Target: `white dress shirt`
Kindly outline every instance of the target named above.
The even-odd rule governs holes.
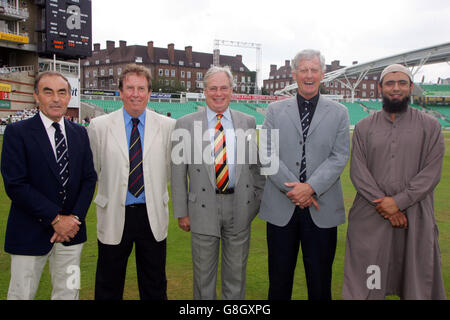
[[[41,112],[39,112],[40,117],[46,130],[48,136],[55,156],[55,159],[57,159],[56,153],[55,136],[56,129],[55,129],[52,124],[56,121],[54,121],[50,119]],[[68,147],[68,143],[65,131],[64,121],[64,117],[62,117],[58,123],[59,123],[61,131],[66,140],[66,144]]]

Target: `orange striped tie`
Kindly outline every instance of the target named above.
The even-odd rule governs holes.
[[[217,114],[217,122],[215,128],[214,145],[215,163],[216,183],[218,190],[223,191],[227,189],[229,182],[229,177],[228,166],[226,160],[226,148],[225,135],[223,127],[221,123],[221,119],[223,116],[223,114]]]

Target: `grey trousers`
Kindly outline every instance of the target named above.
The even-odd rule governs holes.
[[[250,241],[250,226],[237,234],[232,233],[233,220],[232,217],[233,199],[233,195],[217,195],[218,208],[217,212],[219,219],[221,233],[220,237],[207,235],[203,235],[198,233],[192,233],[191,238],[194,279],[194,300],[213,300],[217,299],[216,290],[220,244],[221,246],[221,298],[224,300],[241,300],[245,299],[246,276],[246,270]]]

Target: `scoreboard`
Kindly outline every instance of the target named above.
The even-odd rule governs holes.
[[[44,1],[38,1],[43,7],[42,16],[44,28],[42,31],[42,38],[39,52],[49,54],[55,54],[58,56],[72,58],[84,58],[92,55],[92,30],[91,15],[92,7],[91,0],[48,0]]]

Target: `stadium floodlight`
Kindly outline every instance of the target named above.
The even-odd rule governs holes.
[[[262,59],[262,45],[258,43],[242,42],[238,41],[222,40],[214,39],[214,46],[213,65],[217,66],[220,65],[220,55],[219,46],[221,45],[225,46],[238,47],[256,49],[256,82],[255,86],[256,88],[255,93],[260,94],[262,83],[261,67]]]

